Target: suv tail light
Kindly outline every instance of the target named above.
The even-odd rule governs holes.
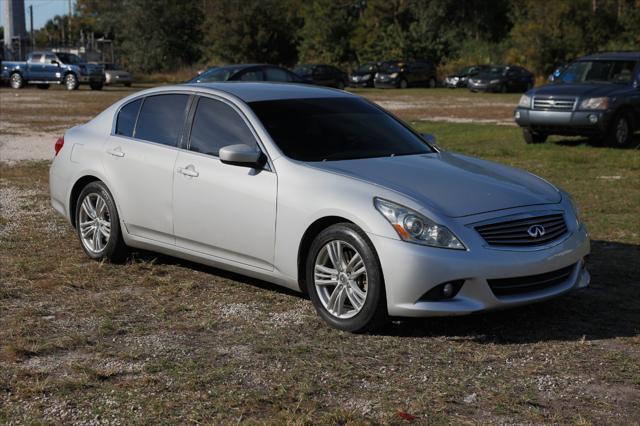
[[[61,137],[57,139],[54,146],[55,155],[57,156],[64,144],[64,137]]]

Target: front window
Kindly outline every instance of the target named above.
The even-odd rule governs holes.
[[[392,116],[366,101],[355,98],[341,98],[290,99],[253,102],[249,104],[277,145],[286,156],[295,160],[312,162],[317,161],[330,161],[423,154],[434,152],[427,143]]]
[[[374,72],[376,69],[376,64],[372,62],[370,63],[366,63],[359,66],[356,70],[357,73],[363,73]]]
[[[385,63],[380,67],[380,71],[383,73],[393,73],[400,72],[402,67],[404,66],[404,63],[400,62],[387,62],[389,63]]]
[[[206,71],[201,74],[190,81],[190,83],[222,82],[228,80],[241,69],[233,67],[223,67],[221,68],[213,68]]]
[[[303,65],[301,65],[294,68],[294,73],[304,76],[307,75],[312,75],[314,70],[314,66]]]
[[[74,54],[68,53],[57,53],[57,57],[59,58],[62,63],[69,65],[74,65],[79,64],[83,62],[81,58],[78,56]]]
[[[634,61],[594,60],[580,61],[570,64],[557,81],[564,83],[607,83],[630,84],[633,77]]]
[[[507,67],[490,67],[487,71],[487,73],[493,76],[500,76],[505,75],[507,71]]]

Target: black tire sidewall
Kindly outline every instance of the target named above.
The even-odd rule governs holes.
[[[322,231],[314,240],[309,250],[305,265],[305,280],[308,293],[320,317],[328,324],[337,329],[352,332],[363,332],[381,324],[387,315],[385,290],[383,277],[377,254],[372,244],[363,232],[353,224],[344,223],[331,226]],[[368,289],[365,303],[361,311],[353,317],[348,319],[339,319],[330,314],[322,304],[314,284],[314,271],[316,257],[323,246],[329,242],[338,239],[346,242],[353,246],[363,258],[367,272]]]
[[[126,254],[126,247],[124,244],[120,227],[119,215],[113,198],[111,194],[104,183],[96,181],[90,183],[85,186],[78,197],[76,204],[75,215],[76,232],[81,246],[84,252],[91,258],[97,260],[105,259],[116,262],[122,261]],[[86,249],[82,241],[79,222],[80,220],[80,211],[82,202],[87,195],[94,193],[100,195],[106,202],[111,223],[111,231],[109,241],[101,253],[93,253]]]
[[[607,137],[607,145],[614,147],[627,147],[630,143],[633,137],[633,131],[632,124],[630,120],[628,115],[624,111],[617,114],[616,115],[611,123]],[[620,120],[626,120],[628,132],[626,141],[620,143],[617,139],[617,127]]]

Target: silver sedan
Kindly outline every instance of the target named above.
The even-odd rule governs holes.
[[[445,151],[376,105],[347,92],[302,85],[239,82],[182,85],[144,90],[119,101],[86,124],[72,128],[55,145],[56,154],[50,169],[51,203],[76,229],[83,250],[94,260],[124,261],[130,248],[147,249],[263,279],[308,294],[322,319],[335,328],[356,332],[369,329],[392,317],[411,317],[459,315],[541,301],[587,285],[590,279],[583,260],[590,250],[588,234],[569,195],[541,178],[514,168]]]

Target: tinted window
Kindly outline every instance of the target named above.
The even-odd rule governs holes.
[[[118,115],[116,126],[116,134],[131,137],[133,134],[138,113],[142,100],[138,99],[122,107]]]
[[[285,82],[293,81],[288,72],[282,69],[270,67],[267,67],[264,69],[265,73],[265,81]]]
[[[347,98],[322,98],[320,99],[294,99],[253,102],[249,104],[276,143],[286,156],[296,160],[307,161],[339,160],[427,153],[433,152],[425,142],[390,115],[363,100]]]
[[[44,62],[48,64],[52,63],[52,61],[57,60],[56,56],[51,54],[46,54],[44,60]]]
[[[40,62],[43,55],[41,54],[32,54],[31,59],[32,62]]]
[[[83,62],[80,57],[74,54],[68,53],[58,53],[57,55],[60,60],[65,64],[79,64]]]
[[[220,148],[230,145],[237,144],[246,144],[255,148],[256,143],[253,135],[245,122],[239,114],[231,107],[223,102],[207,98],[200,98],[197,107],[192,126],[190,142],[190,150],[210,155],[217,156]]]
[[[241,73],[240,77],[238,79],[242,81],[261,81],[263,80],[262,75],[262,71],[259,69],[251,69]]]
[[[600,60],[592,61],[586,60],[573,63],[569,65],[560,78],[563,83],[575,83],[594,82],[598,83],[605,82],[629,84],[632,79],[632,72],[635,66],[635,61],[610,61]]]
[[[173,146],[177,146],[179,134],[183,126],[187,103],[189,96],[184,94],[168,94],[164,95],[147,96],[144,101],[140,112],[135,132],[135,137],[141,139],[165,145]]]

